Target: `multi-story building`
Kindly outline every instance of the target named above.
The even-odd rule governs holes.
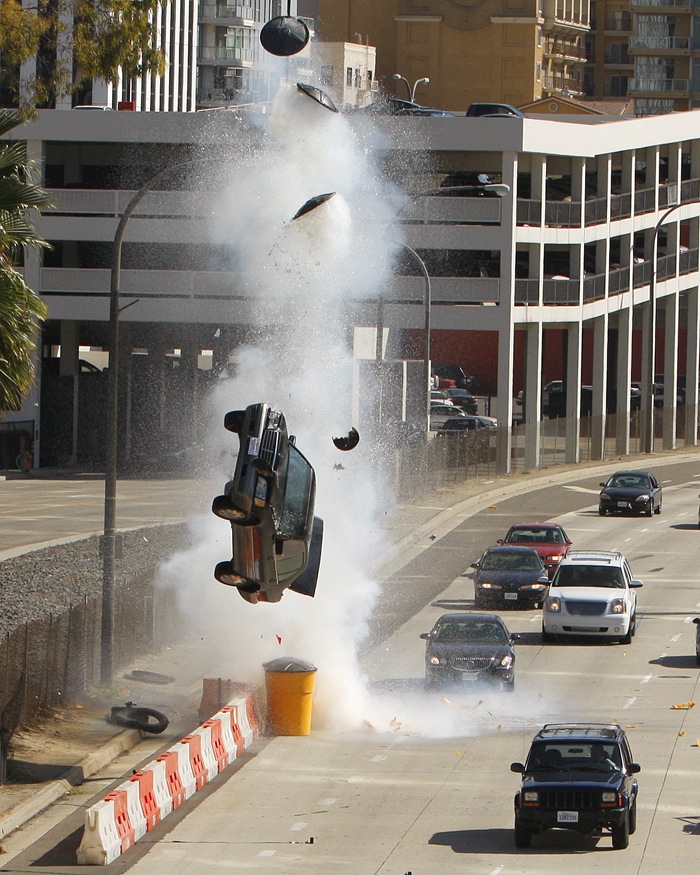
[[[358,282],[356,301],[347,303],[347,333],[382,325],[388,336],[385,347],[395,358],[420,358],[426,316],[431,326],[433,361],[456,362],[479,377],[495,398],[493,412],[505,429],[498,453],[502,471],[510,468],[515,392],[525,389],[528,436],[524,454],[528,467],[537,466],[542,448],[542,387],[545,380],[563,379],[571,386],[591,384],[593,417],[588,424],[592,457],[605,457],[610,415],[616,414],[613,452],[621,456],[631,448],[630,380],[640,380],[648,406],[653,373],[665,373],[664,446],[672,448],[681,432],[686,443],[697,444],[700,319],[698,254],[700,247],[700,135],[695,112],[625,120],[595,115],[556,119],[447,119],[347,116],[363,144],[377,143],[376,156],[396,184],[414,195],[397,210],[390,234],[415,252],[426,273],[410,258],[402,259],[397,275],[378,293],[366,295]],[[134,114],[128,127],[118,114],[48,112],[13,135],[28,139],[30,153],[41,161],[57,210],[42,217],[38,229],[55,247],[39,261],[33,254],[25,264],[26,277],[50,307],[41,345],[47,361],[60,346],[61,362],[44,369],[41,394],[7,419],[40,438],[43,464],[100,459],[104,424],[102,375],[77,366],[79,348],[108,349],[111,251],[120,216],[138,187],[167,164],[212,162],[219,173],[243,159],[247,133],[234,113]],[[122,253],[123,327],[123,401],[124,449],[134,459],[192,444],[187,425],[198,421],[197,404],[216,366],[253,331],[265,329],[267,310],[249,296],[250,281],[237,269],[226,246],[212,241],[209,228],[212,211],[211,179],[188,184],[174,173],[167,188],[147,195],[130,221]],[[474,189],[449,198],[435,194],[443,185],[481,173],[501,182],[503,197],[482,196]],[[567,396],[566,459],[579,460],[581,399],[572,391]],[[678,415],[674,390],[678,375],[688,375],[685,415]],[[210,367],[201,366],[205,349]]]
[[[582,95],[584,91],[585,37],[589,30],[589,0],[486,0],[480,4],[452,2],[445,0],[393,0],[379,4],[371,0],[320,0],[320,40],[325,41],[363,41],[377,47],[377,72],[383,89],[405,96],[391,79],[396,72],[412,83],[427,77],[430,83],[419,88],[416,97],[419,102],[454,111],[463,111],[473,102],[502,102],[518,105],[552,94]]]
[[[601,99],[627,97],[629,79],[633,77],[634,61],[629,52],[629,40],[633,32],[633,18],[629,0],[591,0],[591,29],[586,39],[585,95],[590,98]]]

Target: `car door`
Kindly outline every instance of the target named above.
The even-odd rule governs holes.
[[[661,506],[661,502],[662,490],[660,485],[653,475],[650,475],[650,481],[653,491],[653,502],[655,508]]]

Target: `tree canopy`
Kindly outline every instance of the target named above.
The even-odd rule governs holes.
[[[37,320],[46,317],[46,305],[29,287],[18,268],[27,247],[39,248],[49,246],[38,234],[29,219],[30,212],[52,206],[47,193],[33,181],[34,164],[27,158],[25,143],[20,141],[4,141],[0,139],[0,412],[19,408],[23,396],[30,388],[34,379],[34,352],[36,345]],[[22,118],[17,111],[0,109],[0,138],[22,122]]]
[[[121,70],[126,79],[142,76],[146,71],[160,76],[165,70],[165,54],[157,46],[158,22],[157,11],[167,0],[37,0],[34,7],[24,9],[20,0],[0,0],[0,85],[5,96],[4,101],[20,108],[53,107],[57,99],[79,90],[85,81],[97,78],[116,84]],[[20,65],[34,57],[37,61],[35,75],[20,88],[19,75]]]

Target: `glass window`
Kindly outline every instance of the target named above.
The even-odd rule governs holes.
[[[312,467],[291,442],[288,446],[288,452],[285,476],[286,482],[284,501],[281,511],[279,527],[280,532],[283,536],[304,538],[305,534],[309,503],[314,487],[314,473]]]

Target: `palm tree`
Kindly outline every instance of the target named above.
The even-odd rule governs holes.
[[[40,237],[28,218],[31,211],[52,206],[47,193],[34,182],[34,164],[27,156],[25,143],[20,141],[7,141],[0,146],[0,418],[3,410],[19,409],[23,395],[32,387],[34,379],[34,353],[36,346],[37,320],[45,318],[47,312],[45,303],[29,287],[17,267],[28,247],[37,248],[48,247],[48,243]],[[24,120],[16,110],[0,109],[0,138]]]

